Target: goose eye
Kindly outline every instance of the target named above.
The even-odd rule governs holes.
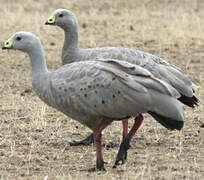
[[[19,41],[21,40],[21,37],[16,37],[16,40]]]
[[[59,17],[63,18],[61,17],[65,16],[63,14],[59,14]]]

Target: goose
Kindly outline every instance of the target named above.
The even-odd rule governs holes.
[[[183,108],[181,104],[177,99],[181,95],[178,91],[166,82],[156,78],[147,70],[137,65],[132,64],[114,59],[99,59],[95,60],[75,62],[65,65],[54,71],[49,71],[47,67],[44,51],[40,39],[35,35],[29,32],[20,31],[11,36],[3,45],[1,49],[10,49],[23,51],[29,55],[31,67],[32,85],[38,97],[48,105],[54,108],[69,117],[85,125],[93,131],[96,148],[96,167],[87,170],[91,171],[100,170],[105,170],[102,152],[101,142],[102,138],[102,131],[114,121],[119,121],[131,117],[135,117],[134,125],[122,142],[114,164],[117,166],[119,161],[124,159],[128,150],[130,141],[141,124],[143,120],[143,113],[149,113],[155,120],[168,129],[173,130],[181,130],[184,124],[185,117]]]
[[[62,64],[66,64],[74,62],[85,61],[97,58],[114,59],[126,61],[140,66],[146,69],[152,73],[156,77],[168,83],[176,89],[181,95],[178,99],[180,101],[184,104],[192,108],[198,105],[199,100],[194,94],[195,90],[197,87],[179,68],[170,64],[166,61],[161,58],[143,51],[128,48],[114,47],[108,47],[94,48],[82,49],[79,47],[78,36],[78,24],[77,19],[75,15],[72,11],[65,9],[57,9],[48,19],[45,23],[47,25],[52,25],[60,27],[64,32],[64,40],[61,59],[62,59]],[[93,133],[83,140],[70,143],[70,145],[90,145],[93,141]],[[123,139],[127,134],[128,124],[127,120],[123,120]]]

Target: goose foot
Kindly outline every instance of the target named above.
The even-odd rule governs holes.
[[[123,163],[124,165],[127,159],[127,152],[130,147],[130,146],[129,142],[130,143],[129,139],[127,139],[125,138],[121,144],[120,147],[119,151],[117,155],[115,163],[113,167],[114,168],[116,168],[119,164],[120,166],[120,161],[122,166]]]
[[[87,146],[92,144],[93,142],[94,144],[94,136],[95,135],[91,134],[89,136],[84,139],[83,140],[70,142],[70,146]]]
[[[106,171],[106,169],[104,167],[104,162],[100,162],[102,163],[97,163],[97,166],[93,168],[86,169],[80,170],[83,171],[91,172],[102,171]]]
[[[114,168],[116,168],[119,164],[120,160],[122,165],[123,164],[126,162],[127,158],[127,152],[130,147],[130,142],[133,137],[138,129],[141,125],[143,121],[143,117],[140,113],[140,115],[138,115],[135,119],[134,125],[133,126],[125,138],[123,135],[124,138],[120,146],[119,152],[118,152],[115,163],[113,167]]]

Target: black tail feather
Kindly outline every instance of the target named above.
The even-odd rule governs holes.
[[[196,104],[197,107],[199,102],[199,101],[197,97],[196,96],[190,97],[184,96],[186,95],[181,95],[181,97],[177,99],[180,101],[184,104],[190,107],[194,108]]]
[[[168,129],[172,130],[176,129],[177,130],[181,130],[184,124],[184,122],[182,121],[180,121],[173,119],[163,116],[160,115],[154,112],[149,111],[148,113],[154,118],[161,124]]]

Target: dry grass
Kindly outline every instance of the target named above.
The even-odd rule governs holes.
[[[59,28],[44,26],[45,19],[50,16],[54,9],[61,7],[72,10],[78,18],[80,26],[80,44],[82,48],[101,46],[121,46],[144,50],[162,57],[171,63],[177,65],[195,81],[200,87],[197,95],[201,101],[200,106],[193,110],[186,107],[186,121],[184,129],[180,132],[166,130],[148,116],[132,142],[132,147],[129,151],[127,164],[116,169],[111,168],[118,148],[107,149],[104,148],[104,158],[108,163],[105,172],[88,173],[80,172],[81,168],[92,167],[95,163],[95,146],[83,147],[72,147],[68,146],[69,141],[83,138],[90,132],[87,128],[44,105],[36,96],[31,86],[30,67],[28,57],[23,53],[11,51],[0,53],[0,96],[1,100],[0,109],[0,175],[1,179],[76,179],[197,179],[204,179],[204,114],[203,110],[204,92],[204,20],[204,2],[200,0],[180,0],[176,1],[170,0],[126,0],[106,0],[102,1],[84,0],[61,1],[53,0],[42,1],[38,0],[20,0],[16,1],[10,0],[0,0],[1,5],[0,18],[1,23],[0,36],[1,44],[15,32],[20,30],[31,31],[40,37],[44,45],[49,68],[53,70],[60,66],[60,56],[63,37],[63,33]],[[103,141],[106,145],[110,142],[120,143],[121,133],[121,123],[114,123],[104,131]],[[86,28],[81,27],[86,23]]]

